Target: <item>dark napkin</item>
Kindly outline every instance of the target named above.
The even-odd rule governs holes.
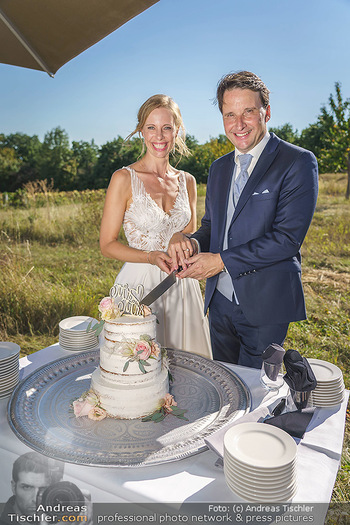
[[[278,374],[280,371],[280,367],[273,365],[282,365],[283,359],[285,352],[281,346],[276,343],[272,343],[266,348],[262,354],[263,366],[265,373],[270,380],[276,381]]]
[[[306,358],[302,357],[298,351],[291,349],[286,351],[283,359],[286,371],[284,378],[285,381],[291,389],[300,392],[307,392],[315,389],[317,384],[315,376]]]
[[[283,362],[284,354],[285,356],[285,351],[281,346],[276,343],[272,343],[266,348],[262,354],[262,357],[263,361],[274,364],[280,364]]]
[[[303,438],[306,430],[313,416],[314,410],[310,411],[299,411],[287,412],[282,414],[265,420],[264,423],[272,425],[277,427],[283,430],[293,437],[299,438]]]

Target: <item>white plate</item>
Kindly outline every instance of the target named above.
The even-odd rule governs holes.
[[[263,469],[259,468],[255,469],[242,464],[237,462],[233,458],[229,458],[226,454],[224,460],[224,465],[226,465],[232,469],[252,479],[281,480],[281,481],[286,477],[290,476],[290,474],[296,472],[296,463],[295,461],[290,464],[285,468],[281,469]]]
[[[86,332],[86,330],[90,322],[93,321],[97,322],[97,320],[93,318],[86,316],[72,316],[74,317],[67,318],[61,321],[60,320],[59,327],[60,329],[65,330],[81,332]]]
[[[68,346],[73,346],[84,345],[91,346],[95,345],[95,347],[98,343],[98,339],[94,338],[95,339],[86,339],[70,340],[64,339],[66,338],[59,337],[59,342],[64,344]]]
[[[335,407],[339,405],[344,401],[342,400],[341,400],[337,402],[336,401],[327,403],[325,402],[321,402],[315,401],[317,402],[312,402],[312,406],[320,408],[328,408]]]
[[[316,393],[316,392],[312,394],[311,399],[332,399],[344,396],[344,394],[345,390],[341,390],[338,392],[336,392],[328,394],[325,392],[320,392]]]
[[[1,388],[7,383],[15,381],[13,380],[18,380],[19,375],[19,371],[18,371],[14,373],[9,375],[6,377],[2,377],[0,380],[0,388]]]
[[[230,483],[230,480],[226,479],[226,482],[230,489],[236,494],[246,501],[261,502],[266,502],[270,503],[275,502],[286,502],[291,501],[295,494],[297,490],[297,484],[294,489],[295,490],[285,492],[280,495],[266,496],[258,495],[251,495],[237,487],[236,487]]]
[[[234,488],[243,492],[247,495],[253,496],[257,496],[259,495],[264,497],[273,496],[279,496],[283,494],[294,492],[297,486],[297,482],[295,477],[289,485],[284,487],[273,489],[269,489],[268,487],[264,488],[256,488],[252,486],[247,486],[242,484],[240,480],[236,480],[229,477],[230,476],[225,476],[225,480]]]
[[[1,392],[0,395],[0,399],[2,399],[10,396],[12,393],[15,387],[12,388],[4,392]]]
[[[344,397],[344,391],[333,394],[314,394],[311,399],[313,400],[317,399],[318,400],[329,400],[340,399]]]
[[[226,433],[224,437],[224,445],[229,454],[245,465],[256,467],[271,468],[280,468],[289,464],[295,459],[297,450],[296,444],[289,434],[278,428],[260,423],[243,423],[230,428]]]
[[[4,392],[10,389],[13,389],[16,384],[17,386],[18,380],[18,378],[15,379],[5,384],[1,384],[0,388],[0,392]]]
[[[295,479],[296,475],[296,471],[290,472],[282,478],[261,478],[250,476],[249,474],[245,475],[244,473],[239,471],[235,468],[231,468],[231,466],[226,463],[224,468],[225,472],[225,475],[229,477],[233,480],[237,481],[255,489],[262,488],[279,489],[283,487],[287,488]]]
[[[339,383],[341,384],[334,386],[325,388],[319,387],[321,388],[314,388],[316,389],[311,392],[314,394],[331,394],[341,392],[346,389],[344,383]]]
[[[84,348],[82,347],[89,348],[94,348],[98,346],[98,341],[90,342],[89,343],[83,342],[77,342],[76,344],[68,343],[59,339],[59,344],[67,347],[76,348]]]
[[[80,332],[74,331],[66,332],[61,330],[59,333],[59,336],[64,338],[68,340],[87,339],[92,339],[97,338],[95,332]]]
[[[9,373],[18,369],[19,369],[19,362],[18,360],[8,365],[0,365],[0,377],[5,374]]]
[[[243,491],[247,494],[253,495],[258,494],[265,497],[270,496],[274,496],[294,491],[296,484],[296,479],[294,478],[290,480],[286,483],[281,485],[275,484],[274,486],[268,485],[255,485],[245,482],[238,478],[233,478],[225,471],[225,479],[228,480],[233,487],[237,487],[238,489]]]
[[[335,365],[329,362],[317,359],[308,358],[308,361],[315,375],[317,382],[324,382],[326,383],[334,381],[336,379],[342,378],[342,373],[340,369]]]
[[[16,344],[11,342],[0,342],[0,363],[6,362],[9,358],[13,358],[18,355],[20,351],[20,347]]]

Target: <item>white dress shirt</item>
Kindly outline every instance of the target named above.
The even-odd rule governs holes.
[[[228,234],[235,208],[233,197],[233,192],[234,182],[240,172],[240,157],[243,153],[236,148],[235,153],[234,165],[231,183],[229,192],[224,241],[223,246],[223,250],[226,250],[228,246]],[[234,294],[236,303],[239,304],[233,285],[231,277],[227,271],[223,271],[219,275],[216,288],[228,299],[231,300]],[[247,170],[249,176],[250,176],[270,138],[269,132],[267,132],[258,144],[248,152],[252,157],[251,161]]]

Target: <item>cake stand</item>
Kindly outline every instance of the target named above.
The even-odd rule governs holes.
[[[85,417],[75,418],[72,408],[72,401],[89,389],[91,376],[99,363],[99,350],[84,352],[59,359],[36,370],[17,385],[11,396],[8,407],[8,419],[11,428],[18,438],[31,448],[45,455],[67,462],[85,465],[109,467],[138,467],[154,465],[178,460],[208,450],[204,439],[224,425],[240,417],[250,410],[251,397],[248,387],[236,374],[217,362],[188,352],[168,349],[170,371],[173,378],[170,388],[179,408],[186,410],[188,422],[169,415],[161,422],[143,422],[139,419],[132,420],[108,419],[97,422]]]

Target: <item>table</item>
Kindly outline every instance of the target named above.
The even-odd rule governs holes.
[[[226,486],[223,470],[216,464],[217,456],[211,449],[188,458],[167,464],[137,469],[106,468],[84,466],[66,463],[64,479],[72,482],[91,493],[93,502],[104,503],[112,502],[117,503],[125,502],[150,503],[163,502],[179,504],[185,502],[237,502],[242,501]],[[298,445],[298,491],[292,503],[314,502],[329,503],[340,463],[344,433],[344,425],[349,392],[341,406],[330,409],[317,409],[311,425],[304,437]],[[6,412],[7,398],[0,401],[0,460],[2,468],[2,474],[0,482],[0,501],[5,502],[11,495],[10,481],[13,461],[20,455],[31,450],[15,436],[8,425]],[[252,397],[252,410],[263,405],[268,406],[287,393],[287,385],[283,386],[278,393],[267,392],[259,383],[260,371],[236,365],[225,364],[241,377],[250,389]],[[61,357],[70,356],[71,352],[61,349],[59,343],[20,359],[21,375],[22,379],[39,367]]]

